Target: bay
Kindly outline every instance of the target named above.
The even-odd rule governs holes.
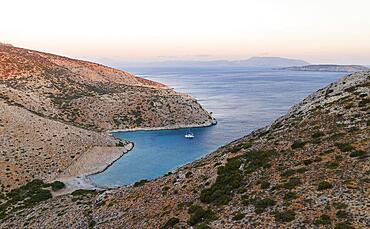
[[[301,72],[270,69],[252,68],[147,68],[129,69],[125,70],[142,77],[166,84],[178,91],[190,94],[198,100],[201,105],[217,119],[218,125],[202,128],[192,128],[195,138],[190,140],[183,138],[188,129],[124,132],[113,133],[116,137],[134,142],[135,148],[125,155],[106,170],[91,177],[92,181],[100,186],[111,187],[132,184],[143,179],[155,179],[185,164],[200,158],[212,152],[221,146],[248,134],[252,131],[270,124],[273,120],[286,113],[291,106],[299,102],[311,93],[323,87],[345,75],[347,73],[329,72]]]

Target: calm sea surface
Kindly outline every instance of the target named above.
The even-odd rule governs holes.
[[[345,75],[345,73],[301,72],[265,69],[214,68],[210,69],[200,68],[152,68],[130,69],[125,69],[139,76],[169,85],[178,91],[187,93],[198,99],[202,106],[214,115],[218,121],[218,125],[204,128],[194,128],[190,130],[195,134],[195,138],[191,140],[183,138],[188,129],[153,131],[122,132],[114,133],[116,137],[132,141],[135,145],[134,149],[124,156],[105,171],[90,178],[97,184],[103,186],[127,185],[143,179],[153,179],[163,175],[175,169],[180,166],[198,159],[224,145],[270,123],[275,119],[286,113],[288,109],[311,93],[323,87]]]

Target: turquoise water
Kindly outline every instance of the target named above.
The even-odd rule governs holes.
[[[146,78],[167,84],[178,91],[190,94],[198,99],[202,106],[213,114],[218,121],[218,125],[204,128],[194,128],[190,130],[196,135],[192,140],[183,138],[188,129],[152,131],[120,132],[114,133],[116,137],[133,141],[135,148],[102,173],[92,176],[92,180],[98,185],[105,186],[127,185],[143,179],[153,179],[163,175],[175,169],[180,166],[198,159],[225,144],[241,137],[256,129],[267,125],[280,116],[286,113],[288,109],[311,93],[323,87],[344,75],[346,73],[300,72],[264,69],[237,69],[233,68],[221,69],[210,69],[200,68],[196,69],[160,68],[150,69],[126,69],[133,73]]]

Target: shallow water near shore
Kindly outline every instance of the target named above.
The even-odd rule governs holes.
[[[195,134],[195,139],[185,139],[184,136],[188,129],[121,132],[112,133],[114,136],[134,142],[135,147],[105,171],[90,177],[93,182],[100,186],[110,187],[131,184],[143,179],[153,179],[163,175],[179,167],[202,157],[222,146],[270,123],[279,116],[284,115],[291,106],[299,102],[311,93],[346,75],[346,73],[330,72],[301,72],[265,69],[215,68],[210,69],[202,68],[152,68],[130,69],[125,68],[125,70],[148,79],[166,84],[178,91],[187,93],[198,99],[201,105],[217,119],[218,124],[214,126],[190,129]]]

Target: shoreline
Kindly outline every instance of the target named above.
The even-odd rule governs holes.
[[[63,176],[56,179],[65,183],[66,187],[59,191],[54,192],[52,196],[58,196],[67,194],[71,193],[76,190],[80,189],[95,190],[104,190],[113,189],[126,186],[125,185],[121,186],[114,187],[100,186],[91,180],[91,176],[101,173],[105,171],[126,154],[130,152],[134,147],[134,142],[128,142],[125,146],[119,148],[126,148],[117,156],[112,155],[106,156],[102,159],[109,160],[103,165],[102,165],[97,169],[92,169],[83,173],[72,176]],[[148,127],[142,128],[122,129],[106,131],[110,134],[118,132],[148,131],[165,130],[171,130],[191,128],[200,128],[212,126],[217,124],[217,120],[213,118],[213,120],[202,124],[180,125],[175,125],[160,127]],[[80,163],[76,162],[78,164]]]
[[[174,130],[178,129],[195,128],[209,127],[210,126],[217,125],[217,121],[218,120],[214,119],[210,122],[208,122],[201,124],[197,124],[181,125],[181,124],[165,126],[161,127],[143,127],[124,129],[120,129],[106,131],[109,133],[124,132],[147,131],[166,130]]]
[[[83,161],[77,161],[69,168],[65,172],[65,174],[55,179],[64,183],[66,187],[59,191],[53,192],[53,196],[58,196],[67,194],[71,193],[76,190],[80,189],[91,190],[106,190],[106,187],[102,187],[96,184],[91,180],[90,176],[103,172],[111,166],[118,160],[123,156],[129,152],[134,148],[134,142],[128,142],[125,146],[121,147],[113,147],[112,150],[114,149],[116,152],[107,153],[104,149],[105,148],[101,149],[102,153],[101,152],[94,156],[96,157],[90,157],[91,152],[87,152],[84,159],[88,159],[87,164]],[[76,172],[77,171],[86,170],[81,173]]]

